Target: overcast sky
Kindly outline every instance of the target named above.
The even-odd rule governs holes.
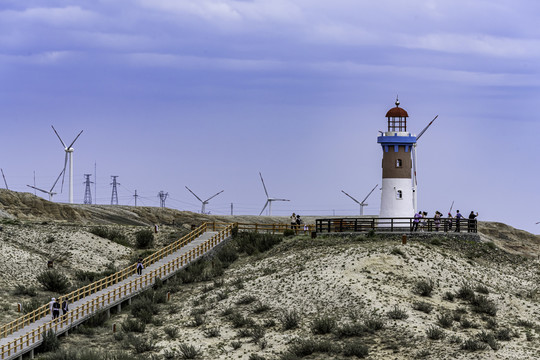
[[[360,200],[381,180],[381,148],[377,141],[378,131],[386,128],[385,112],[394,106],[396,95],[409,114],[408,130],[418,134],[436,114],[440,116],[418,143],[418,206],[432,215],[437,210],[447,213],[453,200],[461,212],[479,211],[480,220],[500,221],[539,234],[540,222],[538,179],[540,174],[539,122],[535,115],[539,100],[540,34],[538,1],[468,1],[252,0],[164,0],[20,1],[0,0],[0,164],[11,190],[34,192],[26,184],[44,188],[49,189],[64,166],[64,150],[51,128],[53,124],[68,145],[81,130],[85,130],[74,146],[74,201],[82,204],[84,197],[84,174],[92,174],[92,194],[100,205],[111,203],[111,175],[118,175],[119,204],[134,205],[134,190],[139,193],[138,205],[159,206],[158,191],[168,192],[167,207],[200,212],[200,203],[185,188],[186,184],[203,200],[224,189],[206,208],[213,214],[229,214],[232,202],[235,214],[259,214],[266,199],[258,172],[263,174],[270,196],[288,198],[291,202],[273,203],[273,215],[289,215],[292,211],[307,215],[357,215],[360,208],[340,191],[344,190]],[[380,189],[370,196],[365,214],[379,213]],[[62,193],[58,184],[55,201],[68,202],[67,176]]]

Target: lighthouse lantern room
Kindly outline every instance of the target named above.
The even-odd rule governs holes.
[[[388,123],[388,130],[380,135],[377,141],[382,147],[383,152],[382,167],[382,186],[380,216],[382,218],[414,217],[414,203],[412,177],[412,149],[416,141],[416,137],[407,132],[407,123],[408,113],[404,109],[399,107],[400,103],[396,98],[395,107],[390,109],[386,115]]]

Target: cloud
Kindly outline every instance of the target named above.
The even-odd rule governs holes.
[[[20,64],[33,65],[48,65],[64,63],[67,60],[73,60],[81,58],[80,54],[75,52],[69,51],[49,51],[45,52],[41,52],[23,55],[4,55],[0,54],[0,63]]]
[[[208,57],[186,56],[172,54],[150,53],[131,53],[123,56],[127,63],[137,66],[152,67],[165,67],[170,68],[216,70],[251,71],[265,71],[285,68],[286,64],[278,61],[266,60],[260,60]]]
[[[289,22],[298,20],[302,17],[300,7],[293,2],[284,0],[259,1],[208,0],[188,1],[165,0],[139,0],[138,3],[145,8],[167,13],[172,13],[178,15],[194,15],[202,19],[209,21],[225,21],[229,22],[252,21],[285,21]]]
[[[97,19],[98,15],[94,12],[83,9],[77,6],[69,6],[65,7],[61,7],[47,8],[43,7],[29,8],[22,10],[10,10],[0,11],[0,21],[6,24],[20,26],[20,22],[34,23],[38,23],[57,26],[74,25],[80,26],[89,24],[93,22]]]
[[[399,43],[402,47],[417,49],[424,49],[443,52],[467,54],[475,54],[490,57],[519,58],[537,58],[540,54],[540,40],[523,38],[498,37],[485,34],[467,34],[445,33],[434,33],[417,36],[407,35],[401,37]]]

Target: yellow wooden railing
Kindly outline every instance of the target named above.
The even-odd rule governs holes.
[[[109,291],[77,307],[58,319],[50,321],[0,347],[1,359],[27,347],[42,339],[45,333],[51,329],[55,332],[73,324],[73,322],[90,315],[97,310],[113,302],[153,284],[157,278],[161,278],[177,270],[191,261],[204,254],[232,234],[233,224],[224,225],[214,225],[213,228],[217,227],[222,228],[217,234],[186,253],[147,273],[119,287]],[[176,242],[145,258],[145,264],[149,265],[161,259],[172,252],[172,249],[178,249],[191,241],[206,230],[207,224],[203,225],[191,233]],[[76,291],[67,295],[75,298],[85,291],[79,292]],[[116,279],[115,274],[109,277]],[[128,269],[134,268],[134,266],[130,266]],[[194,233],[199,235],[193,237]],[[124,274],[123,270],[120,273]],[[93,289],[98,288],[94,286]]]
[[[291,229],[297,234],[309,234],[313,231],[315,231],[315,225],[307,225],[302,224],[293,226],[289,224],[264,224],[242,223],[236,223],[233,225],[237,226],[240,231],[266,232],[275,234],[278,233],[282,234],[286,230]],[[212,226],[213,223],[209,223],[208,226]]]
[[[105,278],[96,281],[88,285],[78,289],[66,295],[61,296],[61,299],[67,299],[70,304],[82,298],[122,281],[132,275],[136,273],[136,263]],[[142,264],[146,267],[176,251],[198,237],[207,230],[207,225],[205,222],[203,225],[171,244],[157,251],[144,259]],[[31,312],[4,325],[0,326],[0,338],[5,337],[45,316],[51,312],[48,303]]]

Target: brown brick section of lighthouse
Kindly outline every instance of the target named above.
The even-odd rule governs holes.
[[[384,147],[383,152],[382,167],[383,171],[382,178],[411,178],[411,171],[412,165],[411,152],[412,148],[410,146],[408,152],[405,152],[405,146],[398,146],[398,152],[395,152],[394,146],[390,145],[392,146],[388,146],[388,152],[384,152]],[[397,165],[397,159],[401,160],[401,165],[399,168]]]

